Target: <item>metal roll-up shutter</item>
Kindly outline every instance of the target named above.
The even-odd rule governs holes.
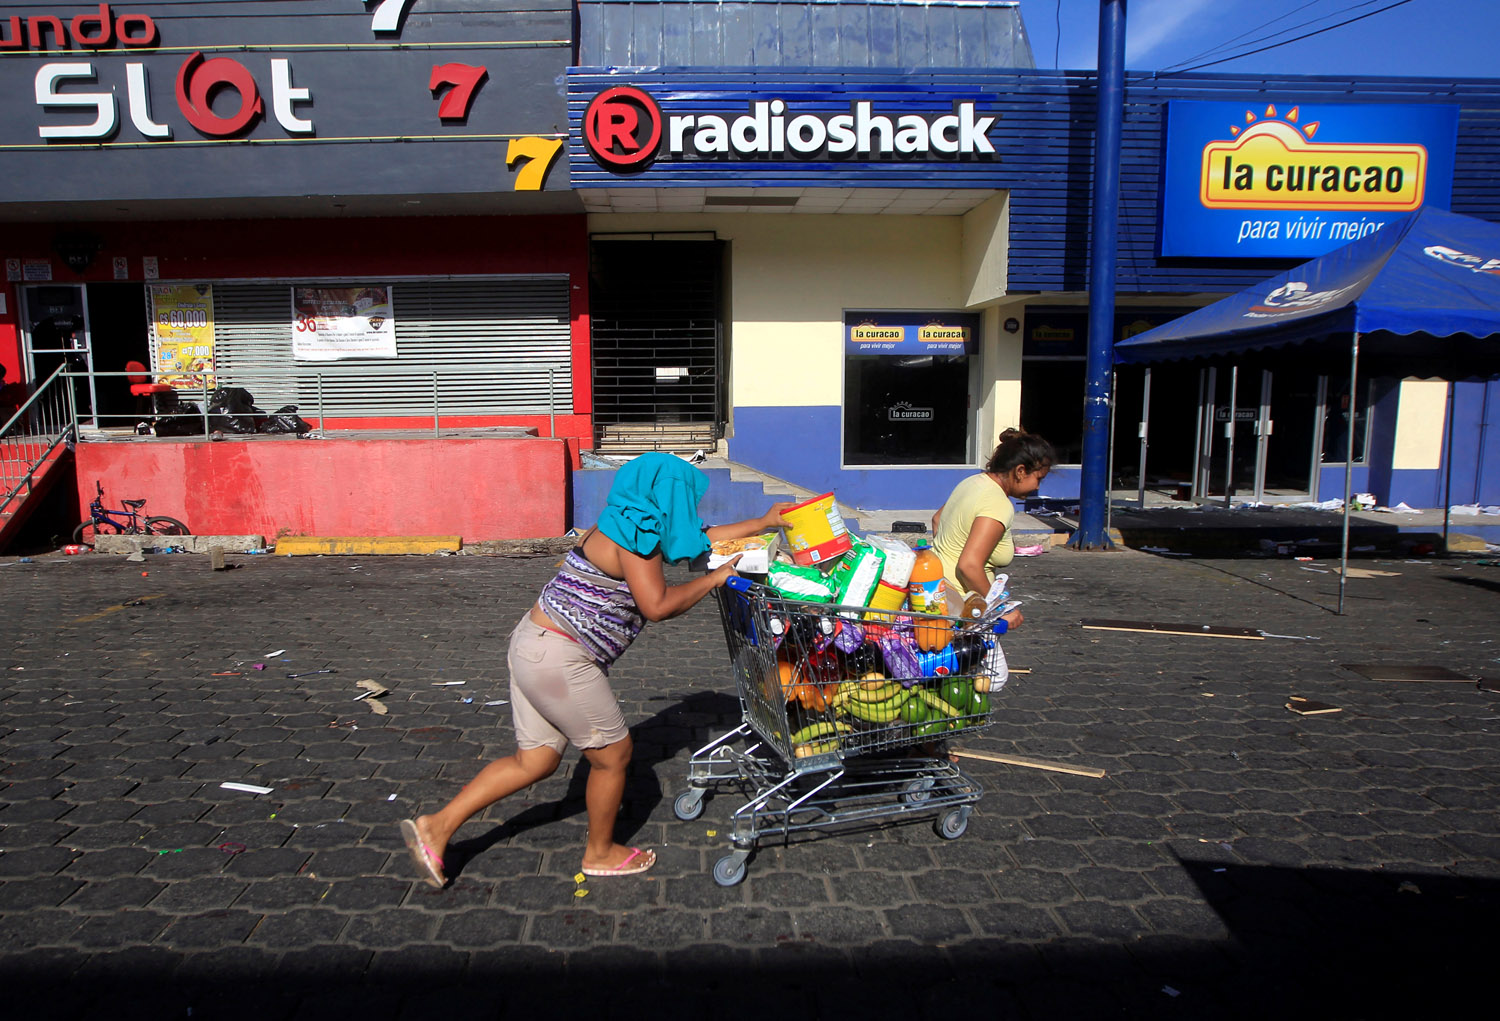
[[[326,418],[429,417],[436,411],[443,416],[548,414],[572,414],[572,370],[568,277],[538,276],[398,281],[391,284],[398,357],[309,362],[292,360],[291,290],[295,283],[214,283],[215,359],[219,385],[250,389],[258,407],[268,411],[285,404],[297,404],[304,414],[321,412]],[[338,281],[339,286],[382,280]]]

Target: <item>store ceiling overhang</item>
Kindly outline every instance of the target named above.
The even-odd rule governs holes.
[[[519,194],[512,192],[394,196],[331,195],[174,200],[116,200],[22,203],[0,203],[0,223],[52,223],[73,222],[423,216],[520,215],[563,215],[587,213],[789,213],[835,215],[963,215],[998,193],[993,189],[875,188],[643,188],[636,187]]]
[[[395,195],[321,195],[254,198],[242,197],[146,200],[118,200],[12,203],[0,202],[0,222],[21,223],[199,220],[366,218],[412,216],[437,217],[488,215],[578,215],[585,212],[576,191],[516,192]]]
[[[578,190],[587,213],[786,213],[840,215],[962,215],[1000,192],[990,189],[789,187],[779,188],[733,187],[685,187],[663,188],[622,187]]]

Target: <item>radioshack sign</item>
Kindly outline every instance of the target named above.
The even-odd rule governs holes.
[[[1162,257],[1311,258],[1374,232],[1425,204],[1446,209],[1451,198],[1458,106],[1175,101],[1168,103],[1161,218]]]
[[[795,107],[783,98],[753,99],[737,110],[665,114],[652,94],[632,86],[616,86],[596,94],[583,113],[581,129],[584,146],[598,165],[618,173],[638,172],[659,160],[926,160],[983,159],[998,155],[988,135],[999,114],[984,114],[975,100],[955,100],[950,113],[930,115],[883,110],[872,100],[851,99],[841,111]]]

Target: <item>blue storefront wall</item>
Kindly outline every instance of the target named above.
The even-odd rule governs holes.
[[[958,69],[911,71],[859,68],[742,68],[589,66],[568,69],[569,167],[574,188],[666,188],[703,186],[973,188],[1009,191],[1008,287],[1012,293],[1087,291],[1095,84],[1091,72],[1039,70],[985,71]],[[1258,110],[1302,104],[1457,105],[1459,109],[1450,209],[1500,223],[1500,79],[1334,78],[1295,76],[1198,75],[1161,77],[1131,72],[1127,77],[1121,163],[1117,290],[1122,293],[1229,293],[1251,285],[1301,260],[1163,259],[1157,256],[1166,104],[1172,100],[1236,101]],[[954,100],[974,100],[981,114],[998,117],[989,134],[997,158],[939,161],[690,160],[660,161],[645,169],[619,175],[596,164],[582,143],[581,116],[595,94],[624,83],[649,91],[665,112],[740,108],[756,98],[812,99],[847,109],[850,98],[870,99],[882,111],[946,113]]]
[[[1087,290],[1095,83],[1091,73],[1069,71],[934,69],[905,72],[876,68],[688,68],[593,66],[569,69],[570,173],[575,188],[792,187],[989,189],[1009,193],[1008,293],[1079,293]],[[1393,78],[1340,79],[1305,76],[1202,75],[1165,77],[1131,73],[1127,85],[1123,142],[1117,291],[1123,294],[1226,293],[1249,286],[1301,260],[1163,259],[1158,252],[1166,103],[1175,100],[1240,102],[1251,108],[1362,103],[1458,106],[1450,209],[1500,222],[1500,81]],[[882,114],[916,113],[929,119],[958,102],[973,102],[979,115],[997,117],[986,136],[996,148],[995,158],[887,159],[859,162],[822,159],[664,159],[622,175],[598,164],[582,144],[582,114],[595,94],[625,83],[650,92],[665,113],[703,111],[745,112],[753,101],[775,98],[818,105],[821,115],[848,109],[852,100],[870,100]],[[945,493],[964,471],[938,468],[841,469],[836,442],[809,449],[802,430],[788,423],[817,421],[821,435],[838,436],[840,408],[734,407],[730,456],[807,487],[833,489],[851,505],[888,508],[935,505],[927,492]],[[1480,420],[1461,418],[1455,424],[1454,459],[1484,478],[1484,431]],[[1437,493],[1438,473],[1430,470],[1393,473],[1387,461],[1384,471],[1393,503],[1404,493]],[[1076,497],[1076,476],[1064,471],[1048,477],[1044,495]],[[1342,467],[1319,470],[1319,493],[1325,497],[1342,492]],[[1358,466],[1356,487],[1373,486],[1369,467]],[[1435,506],[1433,494],[1407,501]]]
[[[747,407],[735,409],[735,431],[728,443],[729,459],[752,466],[776,466],[764,468],[807,489],[835,492],[839,500],[850,507],[869,509],[934,509],[940,506],[957,483],[978,469],[972,468],[841,468],[837,438],[840,434],[843,411],[837,406],[805,407]],[[1073,499],[1079,494],[1079,474],[1077,468],[1064,468],[1051,472],[1044,481],[1039,495]],[[809,438],[834,437],[827,442]]]

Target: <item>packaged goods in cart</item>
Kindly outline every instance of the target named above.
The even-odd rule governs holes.
[[[875,594],[884,570],[885,553],[877,547],[867,542],[855,542],[850,551],[839,558],[829,572],[830,578],[838,585],[837,602],[846,606],[868,606]],[[845,615],[857,617],[862,615],[849,611],[842,611]]]
[[[837,508],[833,492],[828,492],[783,511],[782,516],[787,523],[786,534],[794,563],[801,566],[823,563],[848,552],[852,545],[852,540]]]
[[[778,549],[781,537],[779,532],[769,532],[764,534],[731,540],[720,540],[712,542],[709,556],[706,565],[708,570],[713,570],[739,556],[734,566],[736,571],[742,574],[766,575]]]
[[[905,605],[915,554],[911,547],[901,540],[878,536],[868,536],[865,541],[883,552],[885,556],[881,577],[874,594],[868,604],[872,611],[898,611]],[[865,619],[871,621],[892,622],[894,614],[870,612],[865,615]]]
[[[684,821],[699,817],[704,798],[721,788],[749,799],[739,812],[729,852],[713,866],[713,879],[726,887],[743,880],[746,864],[761,839],[916,814],[932,815],[937,833],[947,840],[962,836],[983,788],[948,756],[936,753],[935,742],[952,733],[990,725],[993,696],[1006,682],[1004,659],[996,636],[958,618],[894,613],[890,623],[838,615],[845,606],[798,601],[744,578],[732,577],[716,592],[742,707],[742,723],[692,754],[687,787],[674,798],[674,813]]]
[[[836,586],[820,571],[815,568],[772,562],[768,567],[768,586],[777,593],[789,599],[823,603],[833,602],[837,593]]]
[[[946,612],[946,601],[943,564],[935,550],[924,540],[920,540],[915,549],[915,557],[908,584],[908,596],[910,608],[917,612],[942,614]]]

